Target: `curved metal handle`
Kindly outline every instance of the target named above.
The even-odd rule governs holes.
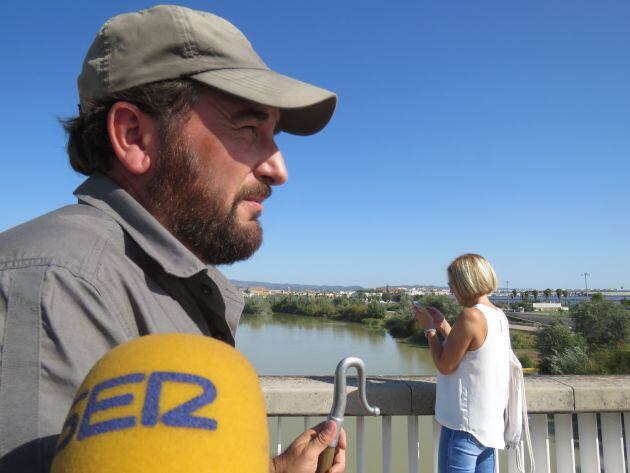
[[[347,398],[346,393],[347,384],[346,381],[346,373],[348,369],[352,367],[356,368],[358,377],[358,388],[361,401],[366,410],[371,414],[376,416],[380,415],[380,409],[377,407],[371,407],[367,401],[366,392],[366,375],[364,361],[357,357],[348,357],[341,360],[336,368],[334,386],[334,399],[331,411],[330,416],[336,419],[343,419],[345,411]]]
[[[366,395],[366,373],[364,361],[357,357],[346,357],[339,362],[335,371],[334,392],[334,399],[330,414],[327,419],[333,420],[337,425],[337,432],[334,439],[329,446],[336,447],[338,442],[338,438],[345,413],[347,397],[346,392],[347,385],[346,380],[347,370],[352,367],[356,368],[358,377],[358,388],[361,401],[366,410],[371,414],[375,416],[380,415],[380,409],[369,405]]]

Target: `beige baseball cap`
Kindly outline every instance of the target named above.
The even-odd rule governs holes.
[[[283,131],[298,135],[308,135],[316,133],[328,123],[335,109],[337,98],[334,93],[272,71],[257,54],[243,33],[227,21],[213,14],[173,5],[160,5],[147,10],[115,16],[103,25],[92,44],[84,60],[82,71],[78,78],[78,87],[82,111],[89,110],[90,104],[111,94],[144,84],[168,79],[189,78],[236,96],[281,110],[280,127]]]

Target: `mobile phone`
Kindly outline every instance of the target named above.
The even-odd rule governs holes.
[[[419,301],[415,300],[411,302],[413,303],[413,305],[420,309],[423,309],[424,307]]]

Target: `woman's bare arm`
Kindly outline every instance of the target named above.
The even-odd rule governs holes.
[[[459,316],[456,322],[448,332],[443,347],[435,333],[429,333],[428,336],[429,345],[434,363],[439,372],[443,374],[449,374],[456,370],[464,356],[472,345],[481,345],[485,339],[487,332],[487,324],[480,310],[473,308],[465,308]]]

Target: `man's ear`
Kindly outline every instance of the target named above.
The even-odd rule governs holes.
[[[108,113],[107,128],[112,148],[120,163],[130,174],[139,175],[146,173],[150,168],[157,156],[159,145],[158,140],[159,136],[157,122],[151,117],[142,111],[136,106],[130,103],[121,101],[114,104]]]

